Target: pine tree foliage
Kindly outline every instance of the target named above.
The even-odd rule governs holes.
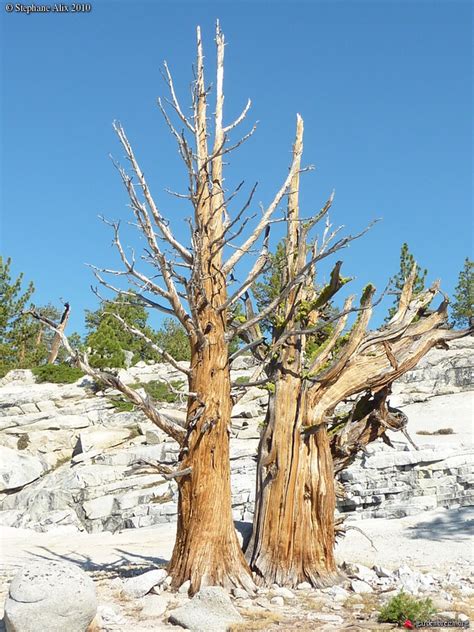
[[[165,351],[169,353],[176,361],[185,361],[190,359],[190,350],[188,336],[182,325],[175,319],[168,318],[164,320],[163,324],[156,333],[155,340],[158,345]]]
[[[403,287],[406,280],[409,276],[415,262],[415,259],[406,242],[402,244],[400,255],[400,268],[398,273],[390,279],[390,293],[395,295],[395,300],[393,305],[389,310],[388,314],[385,320],[388,321],[394,316],[397,310],[400,296]],[[422,269],[418,264],[413,290],[413,296],[420,294],[425,288],[427,273],[427,269]]]
[[[274,252],[269,254],[269,262],[268,267],[261,280],[254,284],[252,291],[258,310],[262,311],[275,299],[280,295],[284,282],[283,275],[287,265],[286,256],[286,241],[284,239],[278,243]],[[332,332],[334,328],[333,323],[329,322],[324,326],[324,320],[330,321],[337,311],[330,301],[322,311],[319,324],[322,328],[316,333],[308,337],[306,348],[306,356],[310,362]],[[273,327],[278,327],[280,322],[279,309],[262,321],[262,330],[272,336]],[[306,321],[305,306],[302,305],[300,311],[301,325],[307,325]],[[323,288],[315,287],[314,294],[317,295]],[[310,323],[314,327],[317,323]],[[284,307],[283,303],[280,307]]]
[[[54,333],[44,325],[23,314],[30,306],[35,289],[32,281],[24,288],[24,276],[21,272],[17,278],[12,278],[11,267],[11,258],[4,259],[0,256],[0,372],[5,373],[9,370],[17,368],[30,368],[44,363],[48,356]],[[61,314],[53,305],[49,304],[39,309],[42,314],[53,321],[59,320]],[[65,359],[63,350],[60,359]]]
[[[96,311],[86,310],[86,327],[88,331],[85,341],[85,345],[89,350],[89,360],[92,367],[99,368],[125,368],[126,358],[125,350],[133,353],[132,364],[141,360],[158,360],[157,356],[144,341],[124,329],[113,314],[120,316],[127,324],[144,332],[148,336],[153,338],[153,332],[147,323],[148,313],[144,306],[137,302],[131,303],[125,295],[119,294],[115,300],[105,300]]]
[[[458,281],[454,295],[454,300],[452,304],[452,321],[455,326],[462,327],[468,326],[472,324],[474,316],[474,262],[466,257],[463,268],[459,274]]]

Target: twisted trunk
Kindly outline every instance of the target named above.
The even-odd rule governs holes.
[[[332,460],[326,427],[322,423],[314,433],[306,434],[301,431],[307,415],[306,394],[298,378],[287,376],[277,382],[275,394],[267,416],[267,424],[260,443],[257,482],[256,510],[253,535],[248,547],[248,555],[258,583],[270,585],[274,583],[294,587],[303,581],[319,587],[333,584],[339,578],[334,555],[334,525],[335,493]]]
[[[192,468],[190,473],[177,479],[179,494],[177,535],[173,554],[168,569],[173,579],[172,585],[177,587],[187,580],[191,581],[191,595],[206,585],[221,585],[227,588],[238,587],[252,589],[253,585],[249,569],[239,543],[232,518],[229,450],[229,434],[231,407],[230,390],[230,373],[222,319],[212,311],[208,309],[206,345],[201,349],[196,342],[192,349],[190,388],[198,397],[191,397],[188,409],[187,437],[182,449],[180,459],[180,469]]]

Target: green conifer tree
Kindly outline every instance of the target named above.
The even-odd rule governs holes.
[[[4,259],[0,255],[0,371],[4,373],[13,368],[21,368],[28,365],[30,352],[34,346],[35,337],[38,331],[38,326],[31,319],[22,317],[22,313],[26,308],[34,292],[34,286],[32,282],[23,290],[23,272],[13,281],[11,273],[11,258]]]
[[[400,255],[400,268],[398,273],[390,279],[390,293],[395,295],[394,303],[389,310],[385,322],[389,321],[397,311],[400,295],[406,279],[407,279],[415,263],[415,259],[413,255],[409,250],[408,244],[406,242],[402,244]],[[425,285],[427,273],[427,269],[423,269],[417,264],[417,273],[413,289],[413,296],[415,296],[425,289]]]
[[[454,300],[451,307],[452,311],[452,321],[455,326],[460,327],[468,326],[473,324],[474,312],[474,262],[466,256],[463,269],[460,271],[457,284],[454,295]]]
[[[125,351],[129,351],[133,353],[132,363],[142,360],[158,360],[157,355],[151,351],[146,342],[125,330],[113,315],[114,313],[118,315],[129,325],[143,332],[151,339],[155,337],[151,329],[147,324],[148,314],[144,306],[137,303],[131,304],[127,296],[120,293],[115,301],[105,300],[96,311],[86,310],[86,326],[88,333],[85,340],[85,344],[90,350],[89,360],[92,367],[103,368],[107,367],[120,368],[124,367],[126,358]]]

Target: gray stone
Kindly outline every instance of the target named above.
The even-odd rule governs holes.
[[[126,579],[123,583],[123,594],[129,598],[139,598],[149,593],[154,586],[161,585],[167,577],[167,571],[164,569],[157,569]]]
[[[281,596],[276,596],[270,599],[270,603],[279,606],[284,606],[285,602],[284,603],[284,598]]]
[[[0,379],[0,387],[13,384],[17,385],[26,385],[35,384],[36,379],[32,371],[28,369],[16,369],[8,372],[4,377]]]
[[[97,613],[104,624],[120,625],[126,623],[126,619],[123,614],[120,608],[117,604],[111,603],[103,604],[98,606]]]
[[[240,599],[245,599],[249,598],[249,594],[244,589],[240,588],[235,588],[231,590],[233,597]]]
[[[97,607],[96,593],[94,584],[87,574],[78,567],[71,564],[54,562],[32,563],[20,571],[12,580],[5,605],[5,624],[7,632],[37,632],[41,630],[52,632],[84,632],[96,615]]]
[[[341,624],[345,621],[344,620],[341,616],[337,615],[322,613],[316,613],[312,616],[319,621],[337,624]]]
[[[133,352],[129,350],[125,350],[123,351],[124,357],[124,361],[125,367],[126,369],[131,368],[134,355],[134,352]]]
[[[166,598],[161,595],[151,594],[146,596],[143,608],[141,612],[141,615],[147,618],[157,618],[162,616],[166,611],[168,606],[168,602]]]
[[[375,571],[361,564],[354,564],[355,570],[351,576],[364,582],[369,583],[375,582],[377,579],[377,575]]]
[[[355,579],[351,581],[351,587],[353,591],[357,594],[362,594],[374,592],[372,588],[369,584],[364,581],[358,580],[359,579]]]
[[[223,588],[215,586],[211,586],[202,589],[186,604],[170,613],[169,622],[180,625],[194,632],[226,632],[230,625],[242,621],[242,617],[233,605],[227,593]]]
[[[383,567],[378,565],[373,565],[373,569],[378,577],[381,578],[391,578],[393,574],[391,571]]]
[[[234,406],[232,410],[232,417],[236,417],[253,418],[258,417],[260,413],[260,409],[258,405],[255,401],[252,401],[244,403],[239,403]]]
[[[310,583],[308,582],[302,582],[297,586],[297,590],[310,590],[312,587]]]
[[[233,371],[244,370],[250,368],[255,365],[255,361],[252,355],[239,355],[232,363],[231,368]]]
[[[188,594],[191,584],[190,580],[187,580],[179,587],[178,592],[182,594]]]
[[[75,453],[84,453],[93,451],[98,452],[104,449],[119,445],[124,442],[135,434],[132,429],[92,429],[80,433],[78,442],[75,449]]]
[[[37,479],[44,473],[45,467],[41,460],[30,455],[24,454],[0,445],[0,491],[9,490],[20,488]]]
[[[291,600],[295,599],[295,596],[293,592],[289,589],[285,587],[279,587],[279,586],[274,589],[275,594],[284,598],[285,599]]]
[[[321,592],[330,596],[337,601],[345,601],[350,595],[349,591],[340,586],[335,585],[327,588],[322,589]]]

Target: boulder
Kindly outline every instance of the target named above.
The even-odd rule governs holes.
[[[289,589],[285,587],[278,587],[274,589],[274,592],[277,597],[278,596],[282,597],[285,599],[291,600],[295,599],[295,596],[293,592]]]
[[[68,563],[48,562],[32,563],[18,572],[11,582],[5,605],[5,622],[6,632],[37,632],[41,630],[53,632],[85,632],[97,613],[97,603],[95,585],[88,575],[77,566]]]
[[[243,370],[250,368],[254,366],[256,362],[253,356],[249,354],[250,355],[241,355],[234,359],[230,368],[234,371]]]
[[[22,384],[29,385],[35,383],[36,379],[32,371],[28,369],[16,369],[8,372],[4,377],[0,379],[0,386],[8,385],[12,383],[17,384]]]
[[[234,406],[232,410],[232,417],[238,417],[251,418],[258,417],[260,413],[260,409],[258,404],[254,401],[243,403],[239,403]]]
[[[104,449],[116,446],[121,444],[138,433],[132,429],[97,429],[93,428],[80,433],[78,441],[74,450],[74,454],[93,452],[99,453]]]
[[[45,467],[42,461],[35,457],[25,454],[21,454],[14,450],[0,445],[0,491],[9,490],[20,488],[37,479],[44,473]]]
[[[226,632],[228,628],[231,624],[242,622],[242,617],[233,605],[227,593],[223,588],[215,586],[211,586],[202,589],[187,603],[181,607],[174,610],[170,613],[170,622],[184,627],[193,632]]]

